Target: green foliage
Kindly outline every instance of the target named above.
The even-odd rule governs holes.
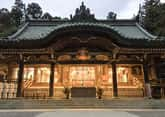
[[[25,6],[22,1],[23,0],[16,0],[14,6],[12,7],[11,14],[12,20],[13,22],[12,23],[18,27],[20,24],[21,26],[21,24],[23,21],[23,17],[25,13],[24,9],[25,7]]]
[[[22,22],[23,21],[24,7],[25,7],[22,1],[23,0],[15,0],[15,3],[11,10],[11,12],[7,11],[9,10],[5,8],[1,9],[0,10],[0,37],[6,37],[14,33],[15,31],[16,33],[17,28]]]
[[[47,12],[43,14],[45,15],[42,16],[42,19],[51,20],[52,18],[52,16]]]
[[[16,31],[16,27],[11,23],[11,15],[9,11],[7,10],[9,9],[3,8],[1,9],[0,10],[0,37],[5,37],[11,34]]]
[[[0,25],[0,37],[6,37],[10,35],[11,35],[17,31],[17,27],[13,25],[8,26],[4,26]]]
[[[9,13],[8,9],[4,8],[3,8],[1,9],[0,10],[0,22],[1,26],[4,25],[10,25],[11,23],[10,13]]]
[[[24,5],[22,0],[15,0],[15,6],[16,6],[21,9],[24,9],[25,5]]]
[[[156,23],[156,30],[155,28],[157,35],[160,35],[165,36],[165,4],[160,4],[159,9],[158,8],[159,15],[157,16],[158,18],[156,19],[158,19]]]
[[[164,25],[165,19],[165,4],[161,3],[160,4],[160,0],[145,0],[145,3],[143,7],[144,9],[144,14],[143,23],[145,28],[150,32],[155,35],[158,35],[165,36],[165,23]]]
[[[25,5],[22,0],[15,0],[15,2],[13,6],[12,7],[11,11],[7,10],[9,9],[4,8],[0,9],[0,37],[6,37],[12,34],[17,31],[18,27],[22,24],[24,23],[26,17],[27,19],[29,14],[30,16],[31,14],[32,18],[36,19],[41,17],[42,15],[42,10],[40,6],[36,3],[33,3],[29,4],[27,9],[25,9]],[[43,17],[44,18],[46,18],[51,19],[52,17],[49,13],[45,13]]]
[[[35,3],[30,3],[32,4],[28,4],[27,13],[28,17],[30,18],[37,19],[41,18],[42,14],[42,9],[39,4]]]
[[[18,27],[21,23],[21,19],[22,21],[23,14],[21,10],[22,9],[17,8],[19,7],[14,6],[11,11],[11,15],[12,19],[13,22],[11,22],[17,26]]]
[[[117,14],[113,12],[109,12],[107,18],[107,20],[116,20]]]
[[[62,20],[62,18],[57,16],[56,16],[52,19],[61,20]]]

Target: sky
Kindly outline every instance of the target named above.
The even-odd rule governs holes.
[[[129,19],[131,18],[138,13],[139,5],[144,3],[144,0],[22,0],[27,4],[33,2],[39,3],[43,10],[43,12],[48,12],[53,16],[68,17],[69,19],[70,14],[74,14],[75,13],[75,9],[80,7],[82,1],[84,1],[85,5],[89,8],[90,8],[92,13],[94,13],[97,19],[105,19],[109,11],[113,11],[113,12],[117,13],[117,18],[120,19]],[[11,9],[12,5],[13,5],[15,0],[0,0],[0,8],[6,8]],[[165,0],[161,0],[161,2],[165,2]]]

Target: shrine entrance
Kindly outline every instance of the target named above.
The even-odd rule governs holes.
[[[71,97],[96,97],[96,72],[97,72],[95,68],[95,66],[81,65],[77,65],[79,66],[71,66],[70,69],[69,74],[69,78],[72,84],[71,93]]]
[[[55,78],[56,80],[54,81],[61,81],[64,87],[67,87],[71,89],[71,97],[98,97],[97,93],[98,89],[102,89],[102,93],[103,97],[113,97],[113,85],[114,87],[113,74],[112,65],[108,64],[70,64],[68,65],[59,65],[59,68],[57,66],[56,70],[56,74],[61,74],[60,77],[56,76]],[[145,92],[144,91],[144,82],[142,65],[138,64],[120,64],[116,65],[116,76],[117,84],[118,96],[123,97],[143,97]],[[60,85],[55,84],[55,88],[56,87]],[[61,71],[57,70],[59,69],[60,67]],[[57,88],[56,91],[58,90]]]
[[[69,88],[70,90],[70,97],[98,97],[97,93],[98,89],[102,89],[102,94],[103,98],[109,98],[113,97],[114,89],[113,91],[114,87],[113,75],[114,69],[111,64],[55,64],[53,72],[54,72],[53,93],[53,97],[61,98],[65,98],[65,94],[64,92],[65,88]],[[115,67],[117,84],[116,85],[117,89],[117,93],[119,97],[143,97],[145,92],[144,87],[144,79],[143,68],[141,64],[116,64],[116,69]],[[22,93],[23,97],[32,98],[36,97],[39,98],[44,98],[49,96],[50,82],[50,71],[51,73],[50,65],[46,64],[32,64],[28,65],[25,65],[24,72],[24,80],[23,87],[24,89]],[[11,80],[16,80],[17,78],[18,70],[18,66],[12,66],[13,71],[11,75]]]
[[[69,72],[69,80],[71,81],[72,85],[72,87],[95,87],[96,85],[96,79],[95,81],[96,77],[96,71],[95,66],[79,65],[77,66],[71,66]]]

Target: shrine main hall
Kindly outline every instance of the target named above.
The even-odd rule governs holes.
[[[68,20],[58,20],[54,19],[50,20],[45,19],[35,20],[28,20],[16,33],[5,38],[0,38],[0,98],[18,98],[16,97],[32,98],[36,97],[41,98],[65,98],[68,94],[69,98],[84,97],[91,97],[98,98],[101,94],[102,98],[127,97],[145,97],[152,98],[156,93],[161,92],[161,96],[164,95],[164,86],[162,82],[165,77],[165,38],[163,37],[154,36],[141,27],[137,21],[132,19],[128,20],[120,20],[116,19],[108,20],[99,20],[95,18],[94,14],[91,14],[89,9],[83,3],[76,11],[75,15]]]

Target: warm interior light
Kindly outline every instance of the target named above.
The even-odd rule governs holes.
[[[71,67],[70,70],[69,78],[71,82],[72,80],[72,85],[75,86],[92,86],[94,85],[95,77],[95,67],[87,67],[85,66],[79,67],[75,66],[77,67]]]
[[[112,83],[112,68],[109,68],[108,76],[109,76],[108,82],[111,83]]]
[[[36,69],[37,69],[37,77],[39,77],[35,79],[37,79],[37,82],[49,82],[50,73],[50,69],[48,67],[36,68],[32,67],[30,68],[25,68],[24,71],[24,78],[25,80],[30,79],[34,80],[35,70]]]
[[[30,79],[34,79],[34,68],[25,68],[24,71],[24,79],[27,79],[25,80]]]
[[[77,56],[76,56],[78,60],[84,60],[82,61],[86,60],[89,60],[90,59],[89,52],[84,48],[82,48],[82,49],[78,51]]]
[[[50,75],[50,69],[47,67],[41,67],[43,68],[39,68],[40,72],[41,72],[40,75],[41,76],[37,76],[40,78],[40,82],[47,82],[48,84]]]
[[[88,60],[90,58],[87,56],[78,56],[78,59],[81,60]]]
[[[117,81],[119,82],[123,82],[124,83],[128,82],[128,76],[129,72],[128,68],[124,67],[117,67]],[[109,73],[108,71],[109,76],[107,77],[109,77],[108,82],[111,83],[112,83],[112,68],[109,68]]]
[[[128,68],[122,67],[118,67],[117,70],[117,74],[118,82],[128,82]]]

